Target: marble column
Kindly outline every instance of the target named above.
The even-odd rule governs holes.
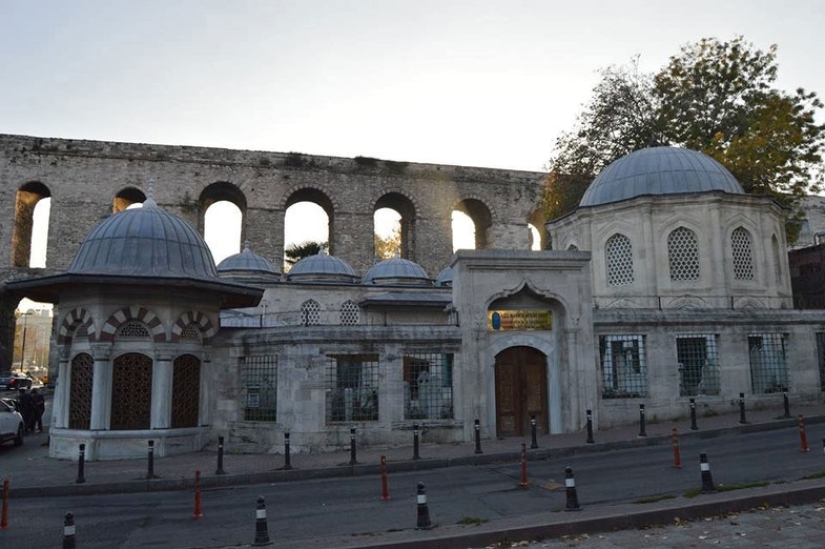
[[[56,382],[52,408],[51,426],[57,428],[67,428],[68,424],[70,400],[71,380],[69,365],[69,358],[70,346],[61,347],[59,353],[58,374]]]
[[[90,430],[107,430],[110,425],[113,366],[110,359],[111,353],[111,345],[106,343],[92,345],[91,352],[94,360],[93,373],[91,419]]]
[[[171,427],[172,404],[173,364],[174,353],[171,349],[161,348],[156,348],[153,364],[152,381],[151,414],[151,420],[150,425],[152,429],[167,429]]]

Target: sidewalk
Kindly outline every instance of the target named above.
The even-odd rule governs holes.
[[[680,438],[695,437],[706,438],[797,426],[797,416],[802,413],[806,425],[825,422],[825,404],[791,407],[791,419],[782,418],[784,409],[746,410],[746,424],[740,424],[739,412],[709,417],[697,417],[698,430],[691,430],[689,418],[673,422],[646,423],[646,437],[639,437],[639,424],[594,432],[594,443],[586,444],[586,432],[537,436],[538,449],[530,449],[532,439],[481,439],[481,454],[476,453],[475,443],[440,445],[427,444],[426,430],[421,435],[420,460],[413,461],[412,434],[409,447],[356,449],[357,465],[350,465],[351,453],[347,451],[318,454],[294,454],[290,455],[292,470],[284,470],[284,456],[279,454],[232,454],[230,444],[226,445],[223,463],[225,474],[217,475],[217,453],[214,449],[153,459],[153,472],[158,478],[147,480],[148,458],[116,461],[85,462],[83,484],[77,484],[79,470],[77,461],[49,459],[46,433],[28,434],[22,449],[6,445],[0,448],[0,477],[10,479],[10,495],[17,498],[31,497],[155,491],[185,489],[194,486],[195,471],[201,471],[201,486],[209,487],[349,476],[378,473],[381,455],[386,456],[388,472],[419,470],[453,466],[518,461],[522,443],[526,443],[528,460],[536,460],[631,447],[672,443],[672,428],[677,427]]]

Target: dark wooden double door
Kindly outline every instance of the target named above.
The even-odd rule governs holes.
[[[548,434],[546,355],[531,347],[511,347],[498,354],[495,360],[495,386],[497,437],[525,436],[530,434],[530,422],[532,414],[536,416],[538,434]]]

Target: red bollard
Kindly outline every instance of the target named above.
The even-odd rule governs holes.
[[[4,479],[3,483],[2,494],[2,513],[0,513],[0,530],[8,528],[8,499],[9,483],[9,479]]]
[[[678,433],[678,429],[674,427],[672,430],[673,449],[674,459],[674,468],[681,468],[681,462],[679,442]]]
[[[803,415],[799,413],[798,420],[799,429],[800,437],[800,452],[808,452],[809,450],[803,419]]]
[[[381,497],[382,501],[388,501],[390,498],[388,488],[388,478],[386,466],[386,457],[383,455],[381,455],[380,460],[380,466],[382,489],[382,495]]]
[[[528,488],[527,469],[526,448],[526,444],[522,442],[521,449],[521,456],[520,460],[521,464],[521,482],[517,485],[521,488]]]
[[[200,478],[200,471],[196,469],[195,478],[195,490],[194,511],[192,517],[194,519],[202,518],[201,501]]]

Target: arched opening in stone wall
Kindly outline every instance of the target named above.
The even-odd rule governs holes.
[[[472,219],[466,214],[457,210],[453,210],[451,217],[453,252],[462,249],[475,249],[475,225]]]
[[[397,245],[390,256],[391,258],[396,250],[402,258],[414,260],[416,214],[414,205],[409,198],[399,193],[393,192],[383,195],[376,203],[374,209],[374,234],[379,235],[385,238],[393,235],[393,230],[397,228]],[[379,221],[390,223],[389,230],[379,226]],[[379,251],[376,246],[375,255],[380,256]]]
[[[114,214],[141,205],[146,200],[146,196],[142,190],[134,187],[127,187],[118,192],[113,199],[112,212]]]
[[[204,238],[213,256],[213,260],[218,263],[227,257],[238,253],[241,248],[241,242],[244,237],[243,231],[244,219],[247,209],[247,200],[245,194],[233,183],[222,181],[210,184],[201,193],[199,198],[200,210],[203,216],[201,220]]]
[[[53,319],[53,305],[35,302],[23,298],[14,312],[15,321],[14,336],[14,342],[12,350],[12,361],[10,370],[27,373],[38,382],[48,382],[50,349]]]
[[[374,255],[377,261],[391,258],[397,255],[401,257],[401,215],[395,210],[391,208],[381,208],[375,210],[374,217]]]
[[[542,249],[542,240],[540,232],[536,226],[531,223],[528,223],[527,227],[529,235],[530,250],[536,251]]]
[[[15,267],[45,267],[46,261],[46,243],[48,231],[48,219],[50,208],[50,191],[42,182],[32,181],[24,184],[19,188],[16,197],[13,234],[12,239],[11,264]],[[33,243],[35,233],[39,233],[38,243],[42,244],[42,249],[37,249]],[[45,219],[38,222],[38,231],[35,231],[35,215],[40,218],[45,212]],[[35,255],[37,260],[34,266],[32,260]]]
[[[329,254],[334,254],[334,210],[332,202],[321,190],[306,188],[293,192],[285,204],[284,231],[284,272],[288,271],[291,264],[287,259],[290,255],[288,251],[298,252],[303,257],[314,252],[303,254],[302,250],[308,250],[307,245],[319,244],[325,246]]]
[[[474,229],[474,249],[486,249],[491,245],[489,232],[492,226],[492,215],[488,207],[480,201],[475,199],[468,199],[460,202],[455,206],[453,211],[462,213],[471,219]],[[455,230],[454,233],[454,249],[457,249],[455,245]],[[456,217],[462,219],[458,216],[454,216],[454,220]]]
[[[546,221],[544,216],[540,209],[536,208],[528,217],[528,229],[530,232],[530,250],[542,250],[546,248],[547,239],[545,225]]]

